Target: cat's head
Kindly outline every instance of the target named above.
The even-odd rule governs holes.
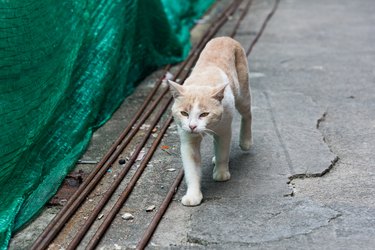
[[[171,93],[174,98],[174,103],[172,107],[172,113],[175,120],[182,130],[194,134],[200,134],[210,132],[217,127],[222,117],[223,109],[222,100],[224,96],[224,91],[227,84],[224,84],[217,87],[199,86],[183,86],[171,81],[168,81]]]

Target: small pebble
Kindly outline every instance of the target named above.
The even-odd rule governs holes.
[[[173,168],[170,168],[165,171],[172,172],[176,171],[177,170]]]
[[[150,125],[148,124],[141,124],[143,125],[139,128],[142,130],[146,130],[150,128]]]
[[[135,217],[131,214],[129,213],[125,213],[122,215],[122,219],[127,220],[133,220],[134,218]]]
[[[126,163],[125,159],[120,159],[119,162],[119,164],[125,164]]]
[[[150,245],[155,247],[159,246],[155,243],[153,242],[150,242]]]
[[[137,157],[136,161],[138,161],[142,160],[145,155],[146,154],[144,150],[142,149],[141,153],[140,151],[139,154]]]
[[[60,201],[59,199],[59,204],[63,206],[67,203],[67,199],[61,199]]]
[[[172,73],[168,71],[165,75],[164,78],[164,79],[168,80],[172,80],[173,78],[173,74]]]
[[[153,212],[151,211],[155,210],[156,206],[154,205],[152,205],[146,208],[146,212]]]

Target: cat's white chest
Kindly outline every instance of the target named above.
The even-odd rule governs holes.
[[[224,97],[222,101],[223,109],[224,107],[224,111],[223,113],[225,117],[225,114],[230,115],[230,118],[232,118],[235,111],[235,99],[231,88],[229,87],[231,86],[227,86],[224,93]]]

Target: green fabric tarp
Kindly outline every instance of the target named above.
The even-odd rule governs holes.
[[[88,144],[94,129],[103,124],[121,103],[125,97],[131,93],[137,81],[156,68],[166,64],[180,61],[186,57],[190,48],[189,31],[193,24],[194,19],[199,18],[212,3],[212,0],[43,0],[36,1],[23,0],[0,0],[0,195],[0,249],[6,249],[12,233],[27,223],[56,192],[64,177],[72,168]]]

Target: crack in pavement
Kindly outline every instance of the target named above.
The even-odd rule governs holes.
[[[326,110],[318,120],[317,118],[316,129],[321,133],[324,144],[326,144],[331,153],[335,154],[335,158],[332,160],[330,165],[320,173],[308,173],[294,174],[288,177],[289,181],[288,182],[289,185],[292,180],[297,179],[313,178],[317,178],[321,177],[330,172],[333,167],[337,164],[340,159],[338,155],[334,152],[333,151],[330,146],[327,142],[325,136],[321,130],[320,128],[322,123],[326,120],[326,118],[328,115],[328,110]],[[294,196],[293,190],[290,196]]]
[[[207,247],[207,246],[212,245],[217,245],[220,243],[216,242],[210,242],[206,240],[196,237],[195,237],[188,235],[187,236],[187,243],[194,244]]]
[[[225,241],[225,244],[223,245],[223,242],[213,241],[208,240],[201,238],[197,236],[187,235],[187,243],[190,244],[194,244],[205,247],[215,246],[220,245],[222,248],[222,246],[226,245],[235,246],[241,246],[252,247],[267,243],[277,242],[285,240],[292,239],[299,236],[306,236],[311,234],[322,228],[329,226],[330,223],[343,215],[342,213],[327,206],[324,206],[337,213],[328,218],[327,219],[326,224],[323,224],[309,230],[305,232],[297,233],[293,234],[289,236],[280,237],[276,239],[266,240],[261,241],[257,242],[235,241]],[[274,217],[276,217],[282,213],[280,212],[276,212],[278,213],[273,214],[270,219]]]
[[[187,235],[188,243],[193,243],[205,246],[227,243],[246,244],[250,245],[281,241],[285,239],[292,238],[301,235],[307,235],[329,225],[330,222],[339,217],[342,213],[329,207],[312,201],[308,199],[288,199],[278,198],[274,199],[262,198],[258,200],[251,200],[244,203],[242,199],[234,200],[228,199],[230,204],[225,202],[219,207],[214,204],[207,204],[204,210],[209,210],[210,214],[203,215],[198,212],[195,220]],[[236,215],[232,215],[228,212],[228,208],[234,205],[241,211]],[[225,219],[231,216],[230,221]],[[213,233],[212,227],[216,228]]]
[[[288,177],[289,181],[288,180],[288,185],[292,180],[297,179],[314,178],[316,178],[324,176],[326,174],[331,171],[331,170],[336,164],[339,160],[340,158],[337,156],[336,156],[329,166],[323,171],[319,173],[309,173],[295,174],[291,176]],[[293,196],[292,194],[291,196]]]
[[[281,146],[286,159],[289,170],[293,175],[295,172],[291,158],[286,146],[286,145],[283,140],[279,129],[277,125],[276,120],[272,106],[267,92],[265,91],[263,91],[263,93],[266,99],[271,118],[272,123],[278,139]]]
[[[324,122],[328,113],[327,109],[323,114],[317,121],[316,127],[319,131],[320,125],[323,121]]]
[[[291,174],[288,178],[289,179],[288,184],[294,179],[312,178],[321,177],[330,171],[340,159],[335,152],[333,152],[326,140],[324,135],[320,129],[322,123],[325,121],[329,111],[326,110],[319,119],[318,118],[316,124],[316,128],[322,136],[323,143],[327,146],[331,153],[334,154],[334,158],[326,168],[320,172],[308,173],[306,168],[305,173],[297,173],[293,165],[291,156],[288,150],[286,143],[285,143],[280,130],[277,123],[276,118],[275,112],[270,99],[269,94],[265,91],[261,91],[265,97],[266,103],[268,107],[267,109],[270,114],[270,118],[274,128],[277,137],[285,157],[289,170]],[[293,191],[292,193],[283,196],[294,196]],[[301,94],[305,96],[304,93],[292,92],[296,94]]]

